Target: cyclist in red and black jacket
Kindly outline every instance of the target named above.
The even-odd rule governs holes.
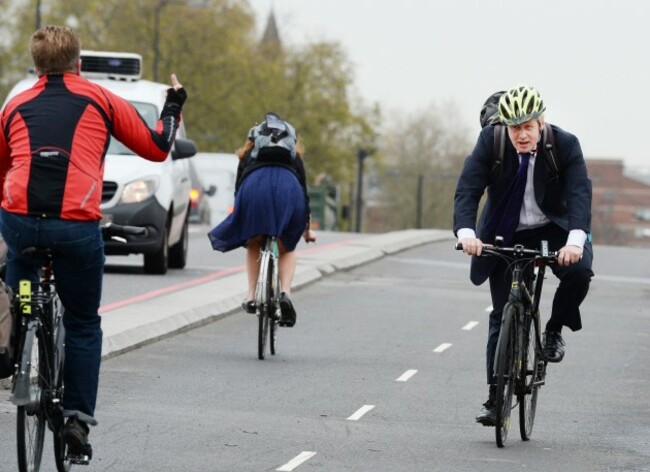
[[[88,442],[88,426],[97,424],[94,417],[101,355],[102,332],[98,312],[101,294],[104,260],[103,240],[99,222],[105,156],[111,135],[142,157],[154,161],[164,161],[171,150],[181,118],[181,111],[187,95],[175,75],[171,76],[172,87],[168,89],[166,101],[155,131],[149,128],[133,106],[120,97],[80,76],[80,40],[75,32],[66,27],[46,26],[34,32],[30,42],[30,50],[38,79],[37,84],[8,101],[0,116],[0,183],[2,187],[0,217],[0,229],[8,247],[7,283],[16,290],[19,279],[37,280],[38,263],[20,255],[23,249],[30,246],[53,248],[55,257],[53,267],[59,295],[65,308],[64,321],[66,335],[63,409],[68,419],[63,433],[70,449],[90,456],[92,451]]]

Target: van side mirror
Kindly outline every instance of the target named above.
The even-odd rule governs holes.
[[[196,154],[197,150],[196,144],[192,140],[179,138],[175,140],[174,147],[172,151],[172,159],[174,160],[188,158],[193,156]]]

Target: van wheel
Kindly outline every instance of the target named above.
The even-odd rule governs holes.
[[[163,234],[163,238],[161,246],[156,252],[148,254],[144,254],[144,272],[150,274],[164,275],[167,271],[169,260],[168,235],[168,230],[166,229]]]
[[[189,223],[187,217],[183,227],[181,238],[175,245],[170,248],[169,253],[169,268],[181,269],[186,266],[189,241]]]

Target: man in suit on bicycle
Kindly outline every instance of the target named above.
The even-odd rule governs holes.
[[[550,267],[561,282],[555,294],[550,318],[546,325],[544,336],[544,354],[549,362],[560,362],[564,355],[564,342],[560,333],[564,325],[575,331],[582,328],[579,306],[586,297],[592,275],[592,249],[589,236],[591,217],[591,186],[578,138],[552,124],[552,149],[542,149],[545,105],[536,89],[526,86],[517,86],[502,94],[498,103],[498,121],[507,127],[506,145],[500,168],[495,169],[495,126],[484,127],[471,154],[466,160],[457,184],[454,207],[454,232],[467,255],[481,256],[483,244],[493,244],[496,236],[503,236],[505,245],[520,244],[538,249],[542,240],[548,241],[550,250],[559,251],[558,264]],[[506,263],[495,257],[488,258],[472,257],[470,279],[477,286],[489,279],[493,309],[490,314],[486,356],[487,379],[490,395],[475,420],[486,426],[495,426],[495,391],[493,366],[503,307],[508,300],[510,278]],[[487,198],[480,219],[476,222],[480,199],[487,188]]]
[[[38,79],[34,86],[11,99],[0,114],[0,228],[8,247],[7,283],[16,290],[19,279],[38,280],[39,263],[21,254],[29,246],[51,248],[54,253],[53,267],[57,290],[65,310],[63,321],[66,332],[65,349],[63,413],[68,418],[63,435],[71,453],[91,457],[92,451],[88,442],[88,425],[97,424],[94,415],[98,384],[102,339],[99,311],[104,263],[103,241],[99,221],[105,155],[111,134],[146,160],[165,161],[174,142],[186,93],[174,74],[156,130],[150,129],[132,105],[109,91],[81,77],[80,39],[69,27],[45,26],[31,35],[30,50]]]

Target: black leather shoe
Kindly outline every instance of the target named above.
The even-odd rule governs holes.
[[[476,417],[476,422],[480,423],[484,426],[492,427],[496,426],[496,405],[494,400],[489,399],[486,403],[484,403],[482,408]]]
[[[63,434],[63,439],[68,447],[68,456],[72,463],[79,464],[88,464],[88,462],[92,457],[92,448],[88,440],[89,428],[85,423],[77,419],[77,417],[70,417],[64,426],[62,436]]]
[[[251,314],[255,314],[256,312],[256,306],[254,301],[253,300],[250,300],[242,302],[242,309],[247,313]]]
[[[563,359],[565,352],[564,348],[565,344],[560,333],[553,331],[545,331],[544,336],[544,354],[548,362],[554,363],[558,363]]]
[[[296,318],[296,313],[291,301],[285,292],[282,293],[279,300],[281,312],[280,326],[291,327],[295,326]]]

